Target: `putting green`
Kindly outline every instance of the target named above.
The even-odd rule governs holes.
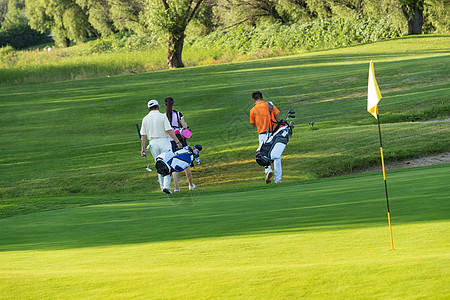
[[[265,186],[258,190],[229,193],[182,194],[171,198],[165,197],[111,204],[63,209],[0,219],[0,299],[159,298],[185,298],[192,299],[215,298],[266,299],[306,298],[397,299],[412,298],[443,299],[449,295],[450,255],[449,193],[450,165],[439,166],[392,171],[387,174],[392,217],[395,251],[390,250],[382,175],[378,173],[329,179],[303,185]],[[188,205],[174,205],[182,200],[186,203],[195,200]]]

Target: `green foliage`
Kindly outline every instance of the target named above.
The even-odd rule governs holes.
[[[91,35],[91,28],[86,15],[78,4],[73,0],[26,0],[27,16],[30,21],[30,26],[34,29],[44,32],[50,29],[55,41],[59,46],[68,46],[71,41],[82,41],[87,37]]]
[[[110,12],[111,7],[106,0],[100,0],[102,1],[94,0],[76,0],[76,2],[88,16],[88,20],[89,22],[95,30],[97,34],[102,35],[107,35],[111,34],[115,32],[114,23],[112,19],[111,10]]]
[[[251,51],[256,51],[260,49],[271,48],[289,50],[296,50],[307,49],[305,50],[339,47],[351,45],[355,43],[364,43],[376,41],[387,38],[397,37],[402,35],[400,28],[396,28],[389,20],[379,20],[357,19],[353,20],[335,19],[321,19],[309,23],[286,25],[276,24],[269,26],[261,26],[256,28],[240,27],[233,29],[213,33],[205,37],[192,41],[192,46],[200,48],[213,44],[219,47],[236,50],[241,53],[245,53]]]
[[[446,33],[450,31],[450,1],[442,0],[425,0],[425,9],[424,13],[426,17],[426,25],[431,26],[431,29],[428,30],[428,32]]]
[[[146,1],[140,0],[74,0],[86,16],[92,31],[98,36],[104,37],[114,33],[131,31],[141,33],[143,32],[143,23],[141,19],[147,5]]]
[[[14,48],[12,46],[8,45],[7,46],[1,47],[0,50],[0,62],[4,65],[12,67],[15,63],[16,57],[16,52]]]
[[[418,8],[422,10],[424,9],[425,0],[399,0],[400,5],[405,6],[410,13],[414,11],[417,7]]]
[[[8,3],[8,8],[11,12],[11,10],[15,10],[24,11],[25,7],[25,0],[9,0]]]
[[[5,18],[8,11],[8,0],[0,0],[0,27]]]
[[[95,53],[127,51],[133,51],[148,50],[156,48],[162,46],[166,41],[162,39],[157,35],[147,35],[125,34],[115,34],[117,35],[112,35],[99,39],[93,41],[87,44],[87,49],[88,53]]]
[[[11,10],[7,13],[5,21],[2,24],[0,31],[0,46],[10,45],[17,49],[22,49],[34,45],[41,43],[47,39],[45,34],[42,34],[35,30],[31,29],[26,18],[20,11],[16,10]]]
[[[187,26],[199,8],[198,4],[201,4],[202,0],[191,1],[187,0],[170,0],[166,1],[154,0],[149,1],[148,9],[145,14],[146,23],[150,29],[161,31],[178,36],[181,36],[184,32]]]

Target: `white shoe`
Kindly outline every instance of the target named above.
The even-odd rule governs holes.
[[[281,183],[283,183],[281,180],[279,181],[275,181],[276,184]]]
[[[194,190],[196,187],[194,183],[193,185],[189,187],[189,190]]]
[[[273,175],[273,172],[272,171],[268,171],[266,175],[265,180],[266,184],[272,183],[271,182],[272,180],[271,179]]]
[[[167,194],[172,194],[172,191],[171,193],[170,189],[165,188],[164,187],[163,192]]]
[[[180,189],[175,189],[174,192],[180,192]]]

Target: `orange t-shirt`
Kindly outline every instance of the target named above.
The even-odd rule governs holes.
[[[259,134],[266,133],[269,126],[271,126],[271,132],[276,125],[270,121],[272,120],[276,121],[274,117],[279,111],[274,104],[273,106],[272,113],[269,112],[269,107],[268,103],[264,101],[260,101],[251,109],[250,114],[250,124],[256,124],[257,129]]]

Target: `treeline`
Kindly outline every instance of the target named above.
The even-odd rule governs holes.
[[[29,23],[29,19],[26,17],[24,1],[12,0],[0,0],[0,47],[3,47],[7,45],[11,46],[16,49],[22,49],[45,42],[49,40],[47,32],[39,32],[38,30],[32,29]]]
[[[84,41],[89,38],[105,38],[119,33],[147,36],[149,40],[158,41],[167,47],[167,62],[170,68],[184,66],[181,55],[184,43],[193,41],[198,36],[198,43],[208,42],[221,43],[230,38],[230,29],[235,37],[242,33],[237,43],[247,43],[248,47],[295,46],[301,45],[306,48],[315,48],[319,44],[335,46],[349,44],[353,42],[375,40],[380,37],[437,32],[444,33],[450,31],[450,1],[446,0],[254,0],[51,0],[0,0],[0,46],[10,45],[18,49],[40,43],[50,34],[58,46],[69,46],[75,43]],[[266,28],[272,28],[273,37]]]

